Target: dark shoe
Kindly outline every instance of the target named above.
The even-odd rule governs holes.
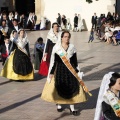
[[[15,82],[24,82],[24,80],[18,80]]]
[[[119,44],[113,44],[113,46],[117,46]]]
[[[71,111],[71,110],[70,108],[70,113],[75,116],[79,115],[78,114],[78,111]]]
[[[74,111],[71,113],[75,116],[79,115],[78,114],[78,111]]]
[[[63,110],[63,108],[59,109],[57,108],[58,113],[59,112],[62,112]]]

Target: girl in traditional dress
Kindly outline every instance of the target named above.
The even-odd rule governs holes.
[[[14,30],[11,32],[10,39],[12,42],[17,35],[17,31],[15,30]]]
[[[10,54],[9,58],[7,59],[5,64],[1,72],[1,76],[5,77],[9,79],[16,80],[32,80],[34,77],[33,68],[32,64],[30,60],[29,46],[29,42],[26,34],[24,30],[25,29],[20,29],[18,33],[20,35],[15,35],[17,36],[13,38],[13,47],[14,51]]]
[[[120,93],[119,95],[120,89],[120,74],[114,72],[110,72],[104,76],[100,87],[97,103],[95,114],[95,116],[94,120],[120,120]]]
[[[82,74],[84,74],[79,71],[79,69],[76,56],[76,51],[74,45],[69,43],[70,41],[71,34],[67,31],[64,31],[61,35],[61,41],[56,44],[53,48],[50,64],[48,78],[47,76],[47,81],[44,87],[41,98],[49,102],[53,102],[57,104],[57,110],[58,112],[62,112],[63,111],[62,104],[70,104],[70,110],[73,115],[77,115],[77,110],[75,110],[74,105],[74,104],[82,102],[84,102],[87,100],[86,97],[85,91],[88,92],[88,91],[83,82],[80,78],[82,78]],[[84,86],[84,90],[83,88]]]
[[[47,76],[48,74],[49,65],[50,61],[51,54],[53,47],[58,41],[59,37],[60,37],[61,33],[59,30],[59,27],[57,23],[53,23],[52,26],[52,28],[49,32],[47,36],[47,41],[46,39],[45,47],[43,55],[43,60],[41,64],[40,65],[39,74],[44,75],[42,76]]]

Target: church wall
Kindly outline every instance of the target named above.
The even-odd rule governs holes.
[[[6,0],[0,0],[0,10],[1,12],[1,7],[8,7],[8,3],[7,5]]]
[[[91,4],[87,3],[86,0],[41,0],[41,14],[39,15],[44,16],[45,16],[49,19],[50,19],[52,23],[56,21],[57,15],[57,13],[60,13],[62,16],[63,14],[67,17],[65,18],[70,18],[71,23],[73,26],[73,22],[74,14],[76,13],[81,15],[82,19],[84,19],[87,27],[89,31],[91,28],[91,18],[95,11],[98,17],[101,13],[106,14],[106,16],[109,11],[112,13],[115,11],[114,4],[115,4],[115,0],[98,0],[100,1],[93,0],[93,3]]]
[[[0,0],[0,11],[2,11],[1,8],[4,7],[9,8],[8,9],[8,11],[13,11],[15,9],[14,6],[15,8],[14,4],[14,0]],[[5,8],[3,9],[7,10]]]

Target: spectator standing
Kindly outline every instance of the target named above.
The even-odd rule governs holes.
[[[96,31],[97,19],[96,13],[93,14],[95,15],[93,15],[91,20],[92,24],[92,29],[94,27]]]
[[[77,31],[78,23],[78,18],[77,14],[75,14],[74,21],[74,31],[76,32]]]
[[[57,22],[60,28],[61,24],[61,20],[62,22],[61,17],[60,13],[59,12],[58,15]]]

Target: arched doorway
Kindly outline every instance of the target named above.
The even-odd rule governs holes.
[[[15,0],[15,4],[16,10],[19,14],[22,14],[25,13],[23,14],[28,15],[29,12],[35,12],[35,0]]]

